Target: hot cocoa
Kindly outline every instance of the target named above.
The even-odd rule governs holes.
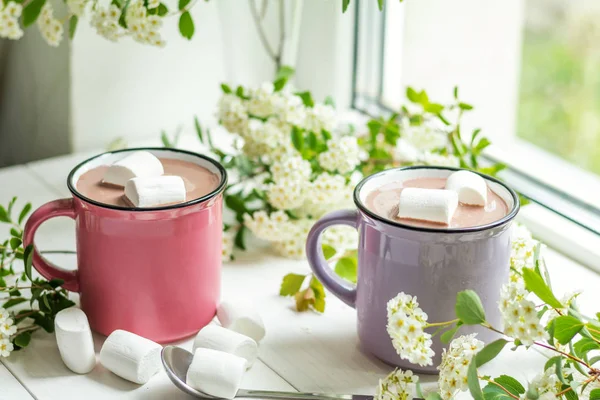
[[[433,228],[462,228],[480,226],[499,220],[508,214],[509,210],[505,201],[488,187],[486,203],[483,207],[459,203],[448,225],[426,221],[397,217],[400,197],[403,188],[411,187],[429,189],[445,189],[447,178],[431,178],[427,177],[408,180],[401,182],[395,182],[387,184],[369,193],[366,199],[366,207],[376,214],[387,219],[409,225]]]
[[[164,168],[164,175],[170,175],[179,176],[183,179],[186,191],[186,201],[190,201],[205,196],[217,188],[219,184],[219,177],[205,168],[192,162],[174,159],[164,158],[159,158]],[[108,185],[102,182],[109,165],[101,165],[86,172],[77,181],[76,188],[83,196],[104,204],[125,207],[131,206],[125,198],[123,187]]]

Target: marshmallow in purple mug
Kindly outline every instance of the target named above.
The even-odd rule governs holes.
[[[487,193],[488,189],[485,180],[479,175],[470,171],[462,170],[451,174],[447,179],[445,189],[455,191],[458,195],[458,199],[462,204],[481,206],[485,206],[487,201]]]
[[[412,219],[432,222],[449,225],[458,206],[458,196],[456,192],[442,189],[429,189],[408,187],[401,190],[397,217],[401,218]]]

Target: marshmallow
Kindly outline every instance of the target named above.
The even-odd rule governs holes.
[[[96,360],[93,340],[92,335],[86,314],[81,309],[75,308],[67,308],[57,313],[54,322],[56,338],[61,357],[66,366],[75,373],[84,374],[88,373],[93,370],[96,364]]]
[[[446,185],[446,189],[454,191],[458,193],[458,198],[461,203],[469,205],[485,206],[487,199],[487,185],[484,179],[479,175],[466,170],[462,170],[453,173],[447,178]]]
[[[178,176],[159,176],[155,177],[141,177],[130,179],[125,185],[125,195],[130,202],[136,207],[146,207],[185,202],[186,198],[186,191],[184,182],[182,178]]]
[[[109,335],[101,349],[100,354],[100,361],[103,366],[117,375],[134,383],[143,384],[147,382],[154,375],[160,370],[161,366],[160,354],[162,347],[158,344],[150,340],[129,332],[121,330],[115,330]]]
[[[208,325],[201,330],[197,335],[193,344],[193,351],[199,348],[207,348],[232,354],[246,359],[246,368],[250,368],[254,362],[257,356],[258,348],[257,344],[252,338],[231,330],[226,329],[217,325]]]
[[[136,151],[111,165],[106,172],[103,179],[104,183],[120,186],[125,186],[126,182],[133,178],[140,177],[146,177],[159,176],[163,175],[164,171],[162,164],[159,159],[148,151]]]
[[[193,358],[186,375],[186,383],[195,389],[204,393],[218,398],[233,399],[238,391],[245,370],[246,360],[235,355],[211,349],[200,348],[195,351]]]
[[[222,302],[217,308],[217,317],[223,327],[234,331],[251,338],[258,343],[265,335],[265,329],[262,319],[255,309],[252,308],[240,303]]]
[[[434,189],[414,188],[410,187],[402,189],[400,195],[398,217],[403,218],[427,221],[449,225],[455,211],[458,205],[458,196],[456,192],[442,189]]]

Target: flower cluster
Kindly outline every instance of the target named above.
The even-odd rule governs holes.
[[[157,15],[148,15],[148,11],[144,5],[143,1],[138,0],[130,3],[126,10],[126,18],[125,18],[129,32],[133,39],[139,43],[148,44],[159,47],[164,47],[165,43],[158,31],[162,25],[162,18]],[[158,6],[155,2],[153,5]]]
[[[0,4],[0,38],[5,38],[13,40],[19,40],[23,35],[23,31],[20,26],[18,20],[22,12],[22,5],[16,2],[11,1],[9,2],[4,2]]]
[[[42,36],[50,46],[57,47],[60,43],[63,37],[63,23],[54,17],[54,11],[52,5],[47,1],[42,8],[40,15],[37,20],[37,25]]]
[[[450,343],[448,350],[444,349],[442,355],[442,360],[438,368],[440,372],[438,381],[441,397],[445,400],[452,399],[457,392],[464,391],[468,388],[467,376],[467,372],[472,359],[484,346],[484,343],[476,338],[476,334],[459,336]]]
[[[91,25],[95,28],[97,33],[108,40],[115,42],[120,38],[125,35],[125,31],[119,24],[119,19],[121,15],[121,11],[119,7],[114,4],[112,4],[107,7],[97,6],[91,18]]]
[[[401,358],[409,360],[411,363],[423,366],[431,365],[434,353],[431,347],[432,342],[430,333],[423,332],[427,325],[427,314],[420,308],[416,297],[411,296],[402,292],[388,302],[387,307],[387,331],[391,338],[394,347]]]
[[[16,333],[17,329],[12,318],[10,316],[7,310],[1,307],[0,308],[0,357],[8,357],[13,349],[13,345],[10,339],[10,337]]]
[[[543,400],[548,400],[557,398],[556,394],[561,391],[561,384],[557,376],[555,370],[554,366],[547,369],[543,373],[536,375],[529,385],[529,392],[539,395],[538,399]]]
[[[448,142],[447,134],[441,129],[437,123],[426,123],[416,126],[412,126],[405,117],[401,122],[403,134],[401,138],[397,141],[393,153],[395,159],[402,164],[420,164],[442,166],[458,167],[460,164],[459,158],[451,154],[440,153],[439,150],[447,148]]]
[[[418,381],[418,377],[409,370],[403,371],[400,369],[396,369],[383,379],[380,379],[375,394],[374,400],[405,400],[412,399],[413,387]]]

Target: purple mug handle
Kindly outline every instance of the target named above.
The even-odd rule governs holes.
[[[356,229],[358,224],[358,210],[341,210],[329,213],[315,223],[308,235],[306,245],[306,252],[309,264],[314,274],[324,286],[338,298],[348,305],[354,308],[356,299],[356,286],[341,278],[330,268],[323,254],[321,244],[321,235],[324,230],[333,225],[347,225]]]

